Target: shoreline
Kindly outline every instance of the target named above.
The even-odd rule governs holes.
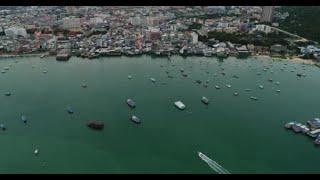
[[[286,57],[288,58],[273,57],[268,55],[250,55],[246,58],[268,58],[272,60],[276,60],[283,61],[283,60],[290,61],[290,62],[303,64],[310,65],[320,65],[312,59],[304,59],[297,56],[294,56],[290,58]],[[39,57],[39,59],[41,55],[47,55],[45,58],[48,57],[53,56],[55,55],[48,55],[48,53],[46,52],[42,53],[26,54],[12,55],[14,54],[4,54],[0,55],[0,59],[5,58],[13,58],[32,57]],[[120,56],[131,57],[133,56],[120,55]],[[108,57],[120,57],[118,56],[105,56]],[[178,56],[185,57],[178,54],[176,55]],[[151,56],[148,54],[141,54],[143,55],[147,55]],[[190,56],[186,56],[188,57],[192,57],[192,55]],[[211,57],[215,57],[217,58],[219,57],[213,56]],[[203,57],[207,57],[205,56],[200,56]],[[227,56],[230,57],[234,57],[232,56]],[[85,59],[87,58],[83,58],[81,59]],[[165,58],[165,56],[162,57]],[[163,56],[158,56],[161,57]]]

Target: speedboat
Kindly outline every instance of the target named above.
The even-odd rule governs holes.
[[[127,105],[131,108],[135,108],[136,106],[135,102],[131,99],[127,99],[127,102],[126,100]]]
[[[132,75],[131,77],[129,74],[128,79],[132,79]]]
[[[73,114],[74,113],[74,109],[73,111],[72,107],[68,106],[70,107],[67,107],[67,111],[69,114]]]
[[[141,121],[137,116],[133,115],[130,119],[132,119],[130,120],[137,124],[140,124],[141,122]]]
[[[38,155],[39,154],[39,150],[37,149],[35,149],[34,152],[35,155]]]
[[[24,115],[23,116],[22,114],[21,119],[24,123],[27,123],[27,117]]]
[[[215,87],[216,89],[220,89],[220,88],[217,84]]]
[[[227,88],[231,88],[231,85],[229,84],[226,85]]]
[[[238,96],[239,95],[238,92],[234,92],[234,96]]]
[[[279,88],[278,90],[275,91],[279,93],[280,93],[280,92]]]
[[[277,80],[276,85],[279,85],[281,83],[278,81]]]
[[[201,100],[204,104],[208,105],[209,103],[209,101],[204,95]]]
[[[259,88],[262,89],[264,88],[263,85],[259,85]]]

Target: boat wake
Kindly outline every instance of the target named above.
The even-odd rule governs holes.
[[[205,155],[203,153],[199,152],[198,151],[198,156],[204,161],[215,171],[219,174],[232,174],[216,162]]]

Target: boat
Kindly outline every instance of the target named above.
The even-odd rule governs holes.
[[[184,72],[184,69],[180,69],[180,72]]]
[[[11,92],[7,92],[6,91],[5,96],[11,96]]]
[[[320,145],[320,137],[318,135],[318,139],[317,137],[315,141],[314,140],[315,145]]]
[[[302,74],[298,73],[297,74],[298,77],[302,77]]]
[[[35,155],[38,155],[39,154],[39,150],[37,149],[35,149],[34,152]]]
[[[273,81],[272,78],[269,78],[268,81],[272,82]]]
[[[294,124],[291,126],[294,132],[296,133],[300,133],[302,130],[302,129],[299,124]]]
[[[136,103],[131,99],[127,99],[126,104],[127,102],[127,105],[131,108],[135,108],[136,107]]]
[[[43,73],[47,73],[46,69],[45,71],[44,69]]]
[[[281,83],[278,81],[277,80],[276,85],[279,85]]]
[[[199,84],[203,83],[202,82],[201,80],[196,80],[195,82]]]
[[[87,88],[87,85],[84,83],[83,82],[81,86],[84,88]]]
[[[156,81],[154,78],[150,78],[150,79],[154,84]]]
[[[131,115],[131,119],[130,117],[131,121],[132,121],[137,124],[140,124],[141,122],[141,121],[137,116],[133,115],[132,117]]]
[[[208,87],[208,83],[204,83],[203,86],[203,87],[207,88]]]
[[[259,73],[258,71],[257,75],[261,75],[260,71]]]
[[[173,78],[173,76],[169,75],[168,74],[168,78]]]
[[[267,71],[266,67],[265,69],[262,70]]]
[[[4,70],[9,70],[9,67],[4,67]]]
[[[234,75],[231,77],[238,79],[239,77],[240,76]]]
[[[27,123],[27,117],[24,115],[23,116],[22,114],[21,119],[24,123]]]
[[[250,92],[252,90],[248,88],[246,89],[245,90],[245,91]]]
[[[4,70],[2,70],[1,73],[6,73],[6,71]]]
[[[129,74],[128,79],[132,79],[132,75],[131,77]]]
[[[73,111],[72,107],[68,106],[70,107],[67,107],[67,111],[69,114],[73,114],[74,113],[74,109]]]
[[[174,101],[174,104],[178,109],[183,110],[187,107],[180,101],[176,101],[175,103]]]
[[[238,96],[239,95],[238,92],[234,92],[234,96]]]
[[[204,95],[201,100],[204,104],[208,105],[209,103],[209,101]]]
[[[220,88],[217,84],[215,87],[216,89],[220,89]]]
[[[279,88],[278,90],[275,91],[279,93],[280,93],[280,92]]]
[[[44,58],[45,56],[43,53],[40,57],[40,58]]]
[[[93,120],[90,121],[86,123],[88,124],[86,124],[87,126],[88,127],[95,130],[102,130],[104,127],[104,123],[102,122],[97,121]]]
[[[4,131],[6,130],[6,128],[4,124],[0,124],[0,129]]]
[[[188,75],[186,73],[182,73],[182,76],[187,77]]]
[[[250,99],[254,100],[258,100],[258,98],[253,96],[251,96]]]
[[[231,88],[231,85],[229,84],[226,85],[227,88]]]
[[[262,89],[264,88],[263,85],[259,85],[259,88]]]
[[[292,128],[292,125],[296,124],[294,122],[290,122],[288,123],[287,123],[283,126],[287,129],[288,129]]]

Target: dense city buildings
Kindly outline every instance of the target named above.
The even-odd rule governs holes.
[[[264,22],[271,22],[273,17],[274,6],[262,6],[262,12],[261,21]]]

